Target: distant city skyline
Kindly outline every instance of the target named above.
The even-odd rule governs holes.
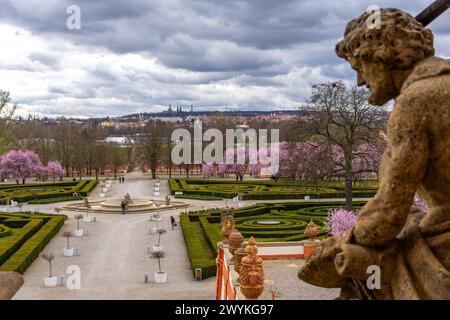
[[[118,0],[76,1],[81,10],[81,30],[69,30],[66,25],[69,14],[65,10],[74,3],[68,0],[42,1],[2,0],[0,14],[0,89],[9,91],[15,102],[20,105],[19,115],[91,117],[119,116],[133,113],[166,111],[170,102],[173,107],[194,105],[195,110],[269,110],[296,109],[308,100],[311,84],[342,79],[347,82],[355,82],[355,74],[348,65],[334,54],[335,43],[343,36],[346,23],[359,15],[371,5],[399,8],[416,15],[433,0],[391,1],[362,0],[355,2],[313,0],[248,0],[216,1],[194,0],[134,1]],[[449,57],[450,32],[447,25],[450,15],[449,10],[429,26],[434,31],[437,56]]]

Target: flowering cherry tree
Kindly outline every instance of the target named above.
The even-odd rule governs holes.
[[[1,156],[0,163],[0,171],[2,176],[15,179],[15,180],[18,185],[21,181],[24,185],[27,178],[35,175],[39,176],[43,174],[44,168],[37,154],[32,151],[13,150],[8,152]]]
[[[64,173],[64,169],[59,161],[55,160],[53,161],[49,161],[45,169],[46,174],[53,178],[53,181],[55,181],[57,177],[61,177]]]
[[[340,209],[331,209],[328,211],[328,215],[325,223],[327,226],[331,235],[334,236],[343,237],[347,230],[348,230],[356,223],[357,219],[357,212],[352,211],[348,211],[344,209],[338,208]]]
[[[203,164],[202,167],[202,173],[205,178],[209,178],[213,175],[214,171],[214,165],[212,164]]]
[[[256,175],[260,172],[261,166],[258,159],[258,151],[254,148],[234,147],[236,148],[228,149],[225,151],[223,163],[218,166],[220,174],[235,174],[236,178],[236,181],[242,181],[246,171],[252,175]],[[245,155],[244,163],[238,163],[239,161],[238,153],[241,153]],[[234,160],[227,162],[227,155]],[[256,159],[256,163],[250,160]]]

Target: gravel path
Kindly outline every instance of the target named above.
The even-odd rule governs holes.
[[[43,288],[43,277],[48,273],[48,263],[39,257],[24,274],[25,283],[13,299],[178,299],[214,299],[215,289],[215,279],[213,278],[198,282],[193,280],[181,230],[179,227],[171,231],[169,215],[178,215],[179,210],[162,211],[163,220],[159,225],[167,230],[160,243],[165,247],[166,257],[161,260],[162,269],[168,273],[168,284],[157,284],[153,282],[153,272],[158,270],[157,260],[151,259],[146,247],[156,244],[157,237],[147,232],[153,223],[148,221],[149,214],[96,214],[97,223],[81,223],[82,228],[89,230],[89,235],[81,238],[71,238],[71,245],[80,249],[80,256],[64,257],[62,252],[67,240],[61,236],[63,231],[75,229],[76,220],[68,219],[62,229],[46,247],[45,251],[52,251],[56,256],[52,265],[56,275],[63,275],[69,265],[78,265],[81,270],[81,290],[70,290],[65,287]],[[136,197],[150,196],[151,180],[138,179],[136,174],[127,175],[125,185],[115,182],[111,191],[111,196],[123,195],[128,192]],[[162,197],[167,189],[167,183],[161,180]],[[55,206],[47,205],[40,212],[51,212]],[[150,283],[144,283],[144,271],[149,273]],[[73,217],[74,213],[62,212]]]

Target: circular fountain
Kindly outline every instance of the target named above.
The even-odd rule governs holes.
[[[156,205],[155,201],[142,199],[133,199],[135,200],[129,202],[128,205],[128,210],[143,210],[154,209]],[[100,205],[99,205],[101,209],[109,211],[114,210],[121,210],[121,206],[122,200],[120,199],[110,199],[100,203]]]
[[[266,225],[268,226],[281,224],[281,222],[280,221],[268,220],[260,220],[256,222],[256,224],[261,225]]]
[[[129,195],[122,198],[116,197],[107,199],[95,200],[89,199],[89,201],[82,201],[65,205],[62,208],[66,210],[94,213],[122,213],[122,202],[126,202],[127,206],[126,213],[138,213],[160,211],[169,209],[180,208],[189,206],[189,204],[185,202],[171,200],[168,205],[166,199],[150,198],[131,198]]]

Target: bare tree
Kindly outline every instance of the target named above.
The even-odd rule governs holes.
[[[371,106],[368,102],[369,93],[367,89],[354,86],[348,87],[341,81],[312,86],[312,95],[309,104],[300,110],[298,121],[306,129],[307,137],[311,140],[331,146],[337,146],[343,154],[343,161],[337,161],[332,155],[331,159],[335,162],[337,171],[342,171],[345,178],[345,204],[347,211],[352,209],[352,181],[355,173],[352,166],[352,162],[355,157],[361,157],[366,156],[357,148],[362,144],[374,145],[380,138],[380,133],[384,128],[387,116],[384,108]]]
[[[113,170],[114,176],[114,180],[118,179],[117,178],[117,174],[120,167],[122,165],[126,162],[126,151],[122,148],[114,144],[110,144],[109,147],[111,159],[111,166]]]
[[[9,135],[8,134],[8,130],[11,122],[11,118],[12,118],[17,108],[17,104],[11,104],[12,100],[9,92],[0,89],[0,151],[4,151],[7,144]]]
[[[152,120],[144,127],[143,134],[139,138],[140,148],[142,156],[144,160],[148,166],[150,170],[152,175],[152,179],[156,179],[157,169],[161,161],[162,157],[162,152],[164,140],[166,139],[165,128],[164,129],[165,124],[160,121],[156,121]]]

